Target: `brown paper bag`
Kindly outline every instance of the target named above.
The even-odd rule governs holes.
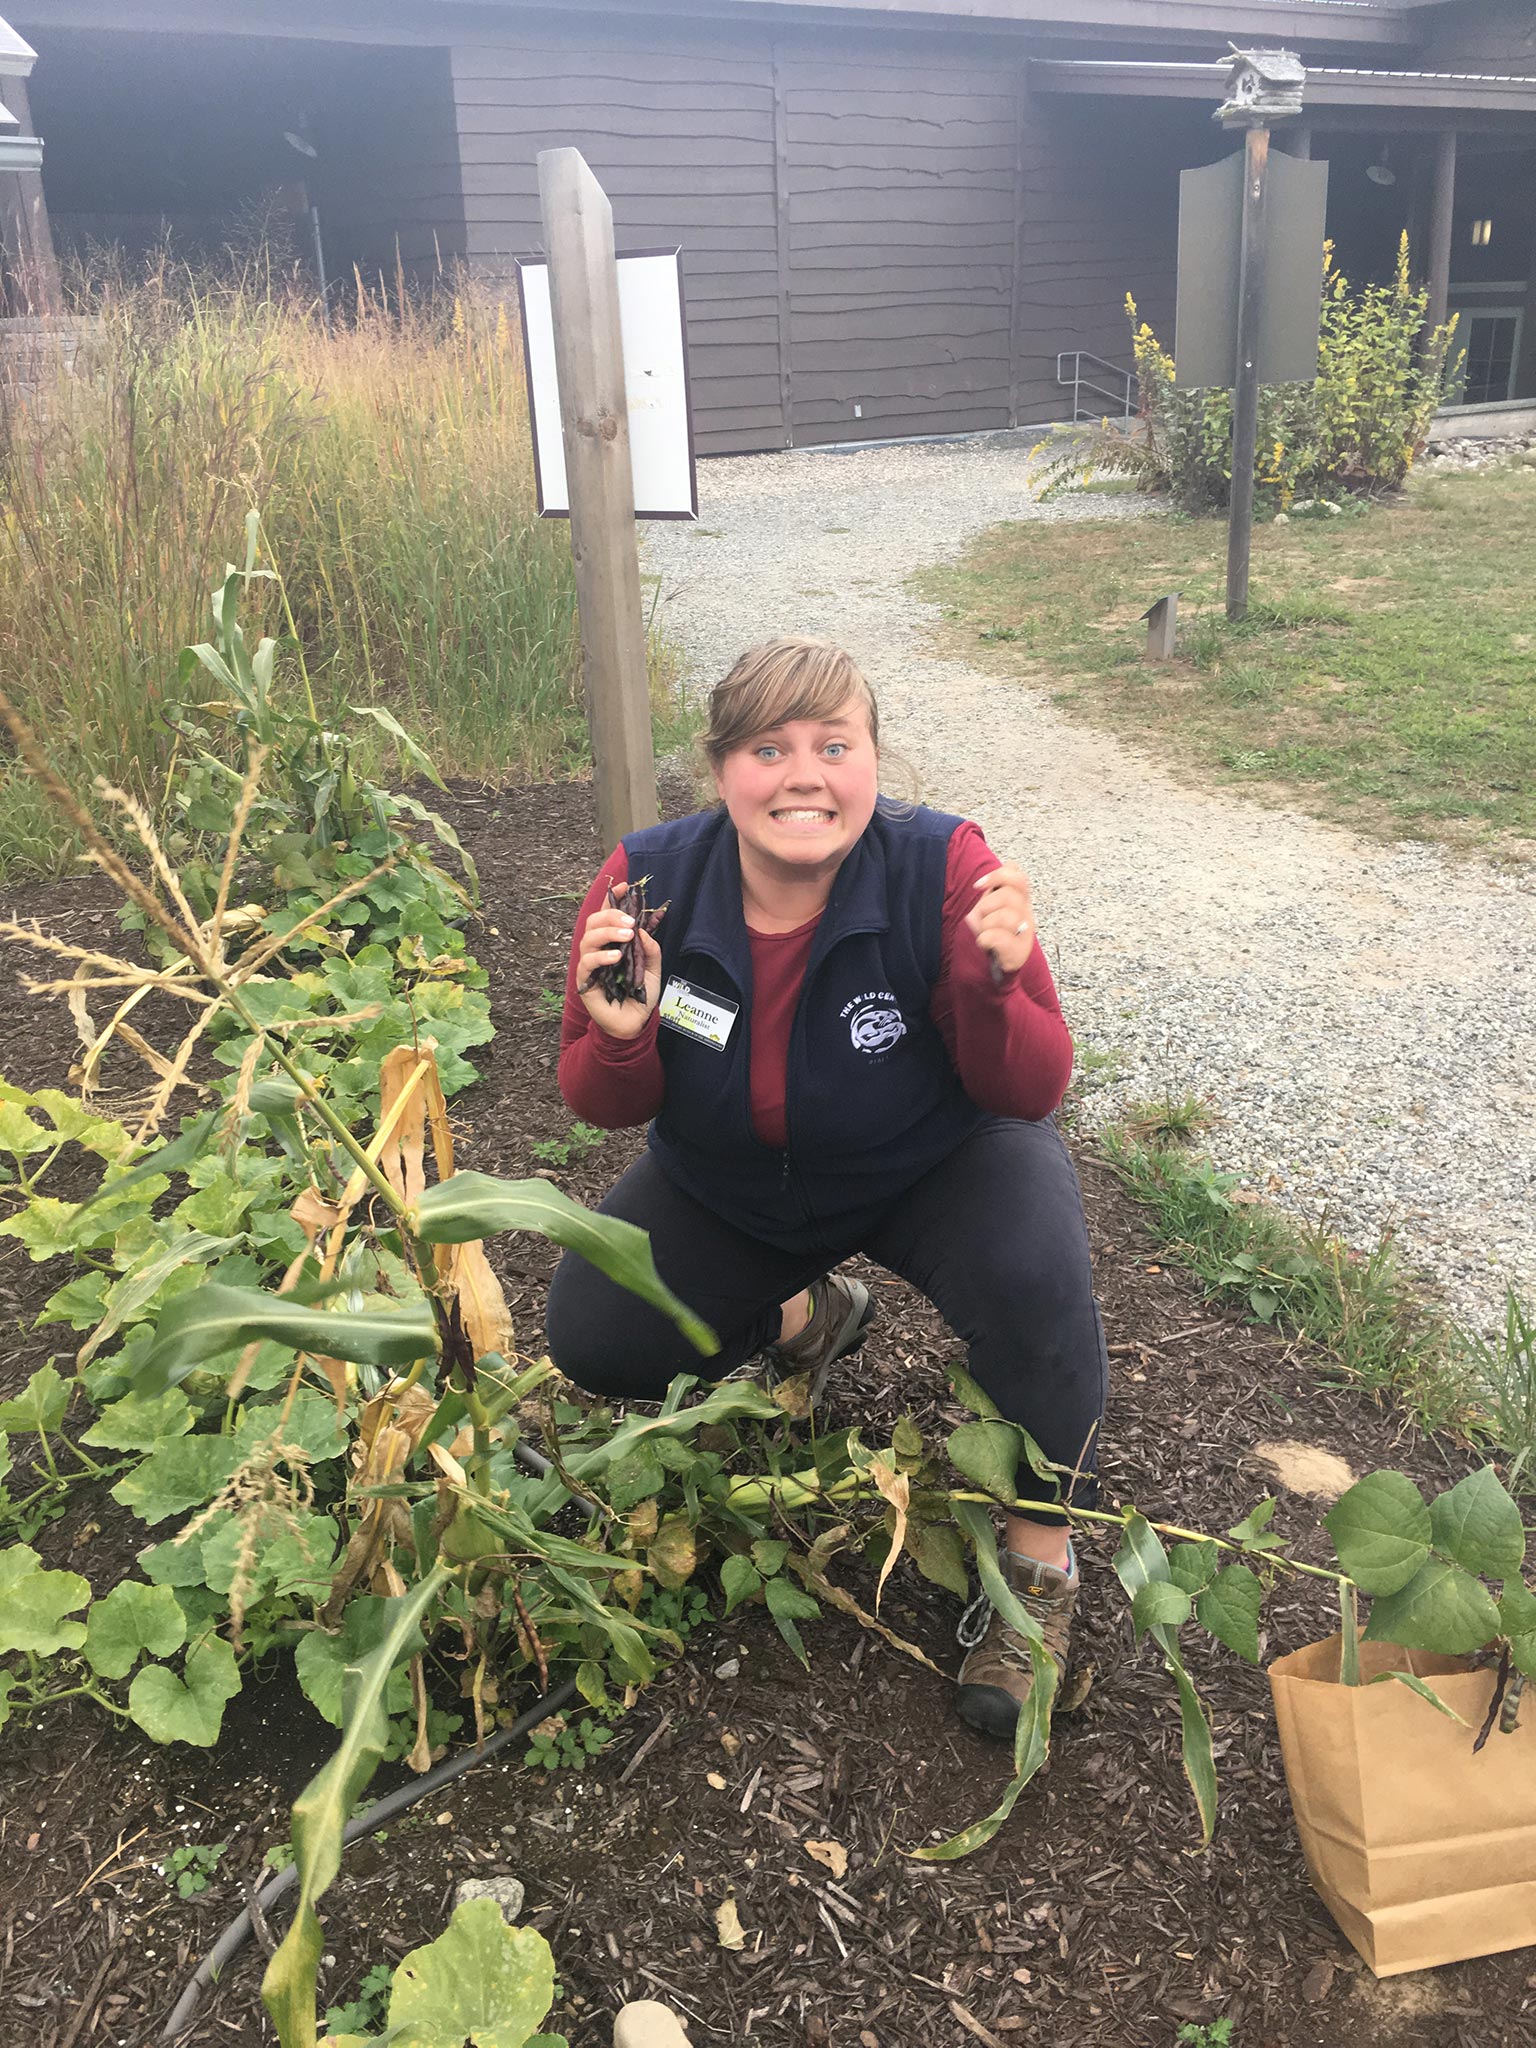
[[[1339,1926],[1378,1977],[1536,1944],[1536,1698],[1527,1697],[1519,1727],[1507,1736],[1496,1729],[1478,1755],[1472,1749],[1492,1697],[1495,1672],[1468,1670],[1466,1660],[1362,1641],[1359,1660],[1363,1680],[1395,1668],[1421,1676],[1468,1724],[1461,1726],[1397,1683],[1340,1685],[1339,1635],[1276,1660],[1269,1671],[1289,1792],[1310,1876]]]

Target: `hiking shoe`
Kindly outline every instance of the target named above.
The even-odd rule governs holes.
[[[811,1402],[819,1402],[833,1361],[858,1348],[864,1342],[874,1311],[868,1287],[856,1280],[847,1280],[832,1272],[814,1283],[810,1291],[812,1304],[809,1321],[793,1339],[767,1347],[774,1375],[781,1378],[811,1373]]]
[[[956,1704],[959,1715],[972,1729],[1000,1740],[1012,1740],[1021,1708],[1030,1696],[1034,1681],[1028,1642],[991,1607],[984,1594],[965,1611],[958,1637],[967,1654],[960,1669]],[[1011,1587],[1023,1607],[1042,1624],[1045,1646],[1064,1680],[1068,1663],[1071,1627],[1081,1582],[1075,1565],[1070,1573],[1008,1552],[1001,1561]]]

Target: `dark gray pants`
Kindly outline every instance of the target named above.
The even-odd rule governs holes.
[[[1027,1428],[1052,1462],[1083,1470],[1072,1497],[1090,1507],[1097,1497],[1093,1477],[1107,1378],[1104,1335],[1093,1293],[1087,1233],[1075,1170],[1053,1123],[997,1119],[983,1126],[929,1173],[892,1200],[874,1228],[840,1249],[839,1258],[861,1252],[912,1284],[930,1300],[969,1348],[968,1369],[1006,1417]],[[829,1260],[784,1251],[739,1231],[671,1182],[648,1152],[619,1181],[600,1208],[648,1231],[659,1275],[720,1335],[721,1352],[703,1360],[671,1322],[570,1252],[560,1261],[548,1299],[547,1341],[556,1366],[584,1389],[617,1400],[656,1401],[679,1372],[723,1378],[778,1336],[781,1304],[829,1269]],[[1017,1481],[1023,1499],[1052,1499],[1054,1490],[1021,1465]]]

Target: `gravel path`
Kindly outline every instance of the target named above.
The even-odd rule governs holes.
[[[1208,1095],[1224,1118],[1209,1139],[1216,1161],[1283,1206],[1311,1216],[1324,1208],[1338,1232],[1363,1247],[1394,1226],[1400,1246],[1462,1318],[1487,1327],[1500,1317],[1507,1282],[1536,1297],[1536,892],[1531,875],[1509,875],[1412,841],[1388,848],[1302,816],[1184,784],[1113,737],[1068,720],[1040,693],[937,656],[928,627],[938,614],[905,587],[911,571],[956,553],[971,534],[1002,519],[1139,517],[1142,507],[1124,496],[1076,497],[1041,508],[1025,488],[1029,437],[995,436],[972,442],[708,461],[700,467],[701,525],[648,528],[647,567],[661,572],[664,622],[683,650],[689,685],[706,689],[751,642],[788,629],[828,634],[847,644],[876,684],[887,746],[914,764],[927,801],[977,818],[995,849],[1030,869],[1044,938],[1078,1043],[1116,1056],[1089,1104],[1101,1116],[1125,1100],[1192,1088]]]

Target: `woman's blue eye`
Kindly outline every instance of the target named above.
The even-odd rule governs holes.
[[[779,751],[774,745],[764,745],[755,750],[759,758],[765,758],[776,755]]]
[[[829,744],[826,750],[829,756],[840,759],[847,750],[847,743],[835,742]]]

